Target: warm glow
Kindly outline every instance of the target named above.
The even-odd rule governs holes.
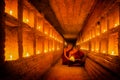
[[[74,56],[71,56],[70,59],[71,61],[75,61],[75,60]]]
[[[12,54],[11,56],[10,54],[10,60],[14,59],[13,58]]]
[[[29,19],[26,19],[27,24],[29,21]]]
[[[102,53],[106,53],[106,51],[102,51]]]
[[[49,36],[52,37],[52,35]]]
[[[42,53],[38,50],[37,53],[38,54]]]
[[[10,15],[13,15],[13,11],[11,9],[9,12]]]
[[[104,32],[108,31],[104,29],[104,31],[102,32]]]
[[[94,49],[91,50],[94,51]]]
[[[59,48],[58,46],[57,50],[61,49]]]
[[[100,34],[101,33],[97,33],[98,37]]]
[[[26,57],[29,57],[30,56],[28,52],[26,53]]]
[[[51,49],[48,50],[51,51]]]
[[[38,30],[42,29],[40,28],[42,27],[38,26]]]
[[[95,50],[98,51],[98,49]]]
[[[51,49],[54,51],[54,48]]]
[[[44,50],[44,53],[47,53],[47,50]]]
[[[43,33],[48,34],[46,31]]]
[[[115,24],[114,27],[117,27],[118,25],[119,24]]]
[[[29,19],[23,19],[25,23],[29,23]]]
[[[114,51],[112,51],[111,55],[114,55]]]

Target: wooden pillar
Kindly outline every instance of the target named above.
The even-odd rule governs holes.
[[[33,47],[34,55],[36,55],[36,31],[37,23],[37,19],[36,12],[34,12],[34,29],[33,34],[34,38]]]
[[[118,56],[120,56],[120,30],[119,28],[118,37]],[[120,23],[120,1],[119,3],[119,25]]]
[[[4,57],[5,50],[4,52],[5,44],[5,17],[4,19],[5,15],[4,17],[5,13],[4,14],[5,9],[5,4],[4,0],[1,0],[0,3],[0,66],[4,63],[5,55]]]
[[[19,58],[22,58],[23,56],[23,32],[22,27],[23,27],[22,23],[23,19],[23,0],[18,0],[18,46]]]

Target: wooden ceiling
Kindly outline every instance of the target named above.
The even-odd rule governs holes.
[[[62,29],[66,32],[62,35],[66,38],[76,38],[78,34],[82,28],[85,20],[89,13],[93,5],[95,0],[50,0],[50,5],[52,8],[52,9],[54,12],[58,20],[61,25]]]
[[[96,0],[29,0],[29,2],[31,2],[39,11],[40,12],[43,14],[44,14],[44,16],[55,28],[64,38],[68,39],[70,39],[68,38],[73,39],[77,38],[78,35],[82,29],[85,22],[87,18],[91,12],[91,9],[94,7]]]

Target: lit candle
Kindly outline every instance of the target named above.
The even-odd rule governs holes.
[[[52,37],[52,35],[49,36]]]
[[[38,27],[39,31],[41,28],[39,25]]]
[[[114,27],[118,26],[118,24],[115,24]]]
[[[13,13],[12,9],[11,11],[10,9],[9,14],[12,15]]]
[[[94,51],[94,49],[91,50]]]
[[[26,57],[29,57],[30,56],[28,52],[26,53]]]
[[[61,49],[59,48],[58,46],[57,50]]]
[[[103,32],[106,32],[105,28]]]
[[[29,19],[26,19],[27,24],[29,21]]]
[[[40,51],[38,49],[37,54],[40,54]]]
[[[98,37],[100,34],[101,33],[97,33]]]
[[[54,51],[54,48],[51,49]]]
[[[10,56],[10,60],[12,60],[13,56],[11,54]]]
[[[106,53],[106,51],[103,51],[103,53]]]
[[[114,55],[114,51],[112,51],[111,55]]]
[[[45,30],[45,34],[49,34],[46,32]]]
[[[44,50],[45,53],[47,53],[47,50]]]

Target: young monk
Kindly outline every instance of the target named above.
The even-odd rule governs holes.
[[[84,56],[84,53],[81,51],[79,49],[76,45],[70,52],[69,57],[70,62],[69,60],[69,66],[71,66],[75,64],[81,65],[80,66],[84,64],[84,61],[82,60]]]
[[[69,53],[72,49],[73,47],[74,46],[70,43],[69,42],[66,48],[64,48],[64,50],[62,58],[62,64],[67,65],[69,62]]]

